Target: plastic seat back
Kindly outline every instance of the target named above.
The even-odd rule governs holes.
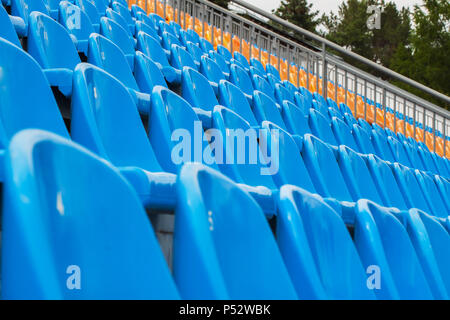
[[[108,0],[88,0],[93,4],[94,4],[98,12],[101,16],[105,16],[108,8],[109,2]]]
[[[309,125],[311,129],[313,134],[322,140],[332,145],[336,146],[338,144],[331,128],[330,124],[328,120],[325,116],[315,109],[311,108],[309,111]]]
[[[426,212],[431,213],[431,211],[427,204],[425,197],[420,187],[413,169],[411,169],[398,163],[396,163],[391,165],[392,170],[396,179],[396,180],[409,208],[417,208]]]
[[[332,149],[324,142],[312,135],[306,134],[304,137],[304,141],[302,155],[315,187],[319,194],[325,197],[333,197],[340,201],[351,201],[353,200],[348,190]]]
[[[65,68],[71,70],[73,70],[77,64],[81,62],[76,49],[68,32],[63,26],[48,16],[38,12],[33,12],[29,18],[28,51],[39,63],[44,69],[59,68]]]
[[[281,83],[276,83],[274,88],[275,88],[274,92],[276,101],[281,105],[285,100],[295,103],[295,99],[294,97],[289,90],[284,87]]]
[[[175,68],[180,70],[186,67],[193,68],[191,69],[197,70],[197,66],[194,61],[194,60],[190,54],[184,49],[180,46],[173,44],[171,48],[171,53],[170,64]]]
[[[288,101],[284,101],[282,105],[282,115],[284,122],[286,125],[287,129],[291,134],[295,134],[301,136],[307,133],[312,133],[308,123],[308,114],[306,114],[299,108],[294,104]]]
[[[363,158],[356,152],[347,146],[341,145],[337,154],[337,160],[345,181],[352,197],[356,201],[360,199],[368,199],[377,203],[382,204],[382,200],[378,192],[369,170]]]
[[[351,131],[350,127],[341,120],[335,117],[334,116],[331,120],[331,124],[332,130],[339,145],[344,145],[350,148],[355,151],[360,151],[356,144],[356,143],[352,134]]]
[[[211,86],[206,78],[201,74],[195,70],[187,67],[183,68],[182,75],[182,94],[183,98],[190,103],[192,107],[201,109],[207,111],[213,111],[214,107],[219,104]]]
[[[361,153],[368,154],[376,154],[370,135],[356,123],[355,122],[352,126],[352,131],[354,139],[358,148],[357,148]]]
[[[77,39],[77,47],[79,51],[83,51],[87,55],[87,44],[90,34],[95,32],[93,25],[86,13],[82,10],[78,6],[74,5],[67,1],[61,1],[59,5],[59,22],[67,29],[69,33]],[[74,20],[72,16],[79,16],[79,20]]]
[[[149,93],[150,94],[155,86],[162,86],[167,87],[166,81],[162,73],[156,64],[151,59],[141,52],[137,50],[135,57],[135,72],[134,76],[141,92]]]
[[[197,66],[200,66],[202,56],[204,55],[203,52],[198,45],[197,45],[192,42],[188,42],[186,45],[186,49],[190,54],[194,60]],[[219,69],[220,71],[220,68]]]
[[[179,38],[181,42],[184,46],[187,46],[188,42],[190,42],[194,44],[195,45],[199,46],[199,44],[196,37],[193,36],[185,30],[181,29],[179,32]],[[203,51],[200,49],[202,53],[203,55]]]
[[[11,15],[20,17],[24,21],[26,26],[28,25],[29,17],[32,12],[35,11],[42,13],[48,16],[50,16],[49,8],[48,8],[43,0],[11,0]]]
[[[110,8],[109,7],[106,11],[106,17],[112,20],[122,27],[127,33],[130,37],[133,36],[134,32],[134,25],[133,27],[133,31],[132,31],[124,18],[117,12],[116,12]]]
[[[235,64],[231,64],[230,67],[230,81],[235,85],[241,89],[244,93],[251,96],[253,94],[253,90],[254,90],[252,82],[248,74],[244,69],[239,66]]]
[[[154,61],[158,63],[162,66],[170,66],[167,56],[160,44],[157,40],[150,35],[148,35],[142,32],[139,32],[137,38],[137,50],[142,52]]]
[[[267,82],[267,80],[262,77],[258,75],[253,75],[252,77],[252,81],[254,89],[262,92],[268,96],[273,100],[276,101],[273,87]]]
[[[137,195],[130,185],[114,167],[78,145],[51,133],[35,130],[26,130],[15,136],[10,146],[7,158],[6,210],[3,214],[3,226],[9,231],[2,234],[2,296],[9,299],[178,299],[178,293],[150,223]],[[81,290],[74,290],[67,283],[67,273],[74,275],[81,273]],[[76,280],[71,284],[76,286]]]
[[[238,61],[238,62],[242,64],[245,70],[249,70],[250,66],[249,63],[247,59],[244,55],[237,51],[235,51],[233,55],[234,55],[234,59]]]
[[[161,43],[164,49],[169,50],[171,50],[172,45],[174,44],[180,46],[182,46],[181,42],[180,42],[176,36],[166,31],[165,31],[161,33],[162,41]]]
[[[388,144],[387,137],[383,135],[381,135],[374,130],[372,130],[371,135],[371,140],[373,143],[373,145],[377,155],[383,159],[383,160],[391,162],[395,162],[396,160],[393,155],[391,149]]]
[[[253,127],[259,126],[257,122],[250,106],[248,102],[246,97],[239,87],[223,79],[219,84],[219,103],[229,109],[234,111],[242,117]]]
[[[154,149],[158,150],[157,155],[159,161],[164,169],[169,172],[178,173],[184,163],[191,162],[203,163],[217,169],[213,158],[204,158],[203,155],[211,155],[209,146],[207,141],[202,138],[202,152],[198,153],[194,149],[199,134],[203,136],[203,131],[202,124],[194,111],[188,102],[167,88],[161,87],[154,87],[151,99],[151,105],[148,125],[149,139]],[[184,146],[187,142],[194,152],[185,150],[180,155],[175,152],[179,146]],[[183,140],[179,143],[173,138]]]
[[[297,299],[296,294],[276,243],[263,212],[254,200],[229,179],[212,169],[196,164],[187,164],[182,168],[177,185],[179,202],[177,208],[175,221],[174,264],[174,276],[181,295],[185,299]],[[221,194],[222,201],[216,201],[215,194]]]
[[[437,217],[446,218],[449,216],[450,212],[446,207],[445,200],[441,196],[439,191],[432,176],[425,172],[420,172],[419,170],[415,170],[416,177],[428,206],[432,211],[428,213]]]
[[[373,154],[365,155],[365,160],[377,188],[379,194],[385,206],[391,207],[395,207],[401,210],[409,209],[409,208],[402,193],[391,169],[387,163],[375,155]]]
[[[200,38],[199,42],[200,46],[204,53],[209,53],[210,51],[214,51],[214,48],[212,44],[207,40],[203,38]]]
[[[230,51],[222,45],[218,45],[217,48],[217,53],[221,55],[225,60],[229,62],[233,57]]]
[[[128,8],[122,4],[116,1],[113,1],[112,4],[112,9],[119,14],[125,20],[129,27],[131,32],[133,32],[134,27],[135,23],[130,12]]]
[[[450,278],[447,270],[450,266],[450,237],[445,227],[431,216],[424,212],[417,209],[411,209],[407,215],[408,232],[411,240],[415,248],[423,270],[427,278],[430,288],[436,299],[449,299],[448,293],[450,289]]]
[[[270,174],[270,168],[267,168],[265,161],[262,157],[258,143],[258,130],[252,129],[247,121],[235,112],[223,106],[215,106],[213,114],[213,128],[219,130],[221,137],[226,140],[222,143],[223,151],[219,152],[223,158],[218,161],[220,170],[236,182],[246,184],[250,186],[264,186],[272,190],[276,189],[275,185]],[[276,170],[277,163],[273,163],[275,167]],[[216,150],[216,156],[219,151]],[[271,160],[276,162],[276,159]]]
[[[281,115],[281,111],[274,101],[270,97],[263,93],[255,90],[253,94],[253,98],[254,112],[257,122],[261,123],[266,120],[271,122],[283,129],[287,131],[286,126]]]
[[[157,41],[161,41],[161,39],[157,32],[154,28],[150,26],[146,23],[142,21],[136,21],[135,27],[136,29],[136,34],[138,34],[140,32],[146,33],[148,35],[152,37]]]
[[[408,141],[403,141],[403,146],[408,157],[410,164],[411,162],[412,167],[418,169],[422,171],[426,171],[426,169],[418,152],[417,147],[411,145]]]
[[[62,117],[46,78],[37,62],[32,57],[16,46],[4,39],[0,39],[0,68],[2,71],[2,94],[0,94],[0,147],[4,148],[8,146],[10,139],[20,130],[31,128],[41,129],[55,133],[63,137],[70,138]]]
[[[100,15],[97,9],[93,3],[89,0],[75,0],[75,4],[83,10],[89,18],[90,20],[93,25],[95,32],[99,32],[100,16]]]
[[[439,171],[431,154],[426,147],[419,145],[417,149],[420,157],[427,171],[429,171],[435,174],[439,174]]]
[[[266,72],[265,69],[263,65],[259,60],[255,58],[251,58],[250,60],[251,66],[255,67],[257,70],[263,74],[267,73]]]
[[[375,299],[373,291],[367,288],[365,270],[350,236],[343,221],[337,213],[323,201],[321,197],[316,194],[312,194],[300,188],[288,185],[282,187],[280,192],[279,211],[277,222],[277,239],[280,250],[293,282],[301,299]]]
[[[405,228],[400,221],[385,208],[367,200],[359,200],[355,212],[355,235],[354,239],[357,249],[365,268],[372,266],[377,266],[379,274],[381,274],[380,283],[380,288],[375,291],[379,299],[434,299],[420,264],[419,258],[416,253]]]
[[[447,211],[450,212],[450,182],[447,180],[437,175],[436,174],[433,178],[442,200],[443,200]]]
[[[408,156],[402,143],[395,138],[391,136],[387,136],[387,141],[388,143],[395,160],[400,163],[411,168],[415,168],[414,167],[409,160]]]
[[[109,73],[118,79],[127,87],[138,91],[138,87],[129,64],[122,50],[118,46],[108,39],[98,34],[92,34],[89,39],[89,49],[88,62],[95,65]]]
[[[162,170],[157,160],[149,141],[136,106],[126,87],[108,73],[92,65],[82,63],[77,67],[74,76],[74,92],[72,100],[72,113],[71,132],[73,140],[81,144],[95,153],[109,160],[116,166],[132,166],[155,172],[161,172]]]
[[[10,19],[8,14],[3,6],[0,6],[0,38],[2,38],[9,41],[20,48],[22,48],[21,44],[18,37],[14,27]]]
[[[271,155],[278,154],[278,172],[272,176],[274,181],[278,188],[280,188],[284,185],[288,184],[297,186],[314,193],[316,190],[307,170],[300,152],[301,145],[287,132],[278,126],[268,121],[263,121],[262,126],[263,130],[260,139],[260,144],[264,144],[268,146],[268,150]]]
[[[200,71],[208,80],[218,84],[222,80],[226,80],[226,79],[218,64],[211,59],[206,55],[203,55],[201,58]]]
[[[266,69],[267,73],[272,75],[279,81],[281,81],[280,74],[278,70],[271,64],[266,64]]]
[[[129,62],[131,67],[133,68],[133,63],[135,52],[135,44],[133,38],[129,36],[126,30],[120,25],[111,19],[110,18],[102,17],[100,23],[100,33],[104,36],[110,40],[119,47],[127,58]]]
[[[228,77],[230,74],[230,69],[224,58],[218,53],[215,51],[211,51],[210,50],[209,55],[213,61],[215,61],[219,66],[226,77]]]

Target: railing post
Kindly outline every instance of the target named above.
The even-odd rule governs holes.
[[[348,73],[346,69],[345,71],[345,81],[344,79],[345,83],[345,105],[348,106]]]
[[[322,66],[323,70],[322,75],[322,95],[326,102],[327,96],[327,70],[326,51],[326,47],[325,43],[322,43]],[[319,93],[319,84],[317,88],[317,89]],[[319,78],[319,75],[317,75],[317,78]]]
[[[447,149],[446,151],[447,139],[446,141],[447,137],[447,132],[446,134],[447,130],[446,117],[444,117],[443,120],[443,136],[444,142],[443,149],[444,157],[446,157],[446,153]]]
[[[436,152],[436,133],[437,135],[436,130],[436,114],[434,111],[433,116],[433,128],[432,126],[433,130],[433,151]]]
[[[413,106],[413,116],[414,114],[413,119],[413,136],[415,140],[416,138],[416,103],[414,103]]]
[[[423,108],[423,133],[424,131],[423,136],[423,141],[425,144],[426,140],[426,126],[427,128],[426,121],[426,110],[427,109]]]
[[[387,116],[386,95],[386,89],[384,86],[382,89],[382,105],[384,113],[383,122],[384,120],[384,127],[386,127]]]

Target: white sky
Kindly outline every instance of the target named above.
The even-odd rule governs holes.
[[[338,6],[342,3],[342,0],[309,0],[308,2],[313,4],[314,10],[318,10],[322,13],[327,13],[330,11],[337,13]],[[254,5],[268,12],[278,7],[281,1],[279,0],[243,0]],[[407,6],[412,8],[415,4],[420,4],[423,2],[420,0],[391,0],[396,3],[398,8],[400,8],[403,6]]]

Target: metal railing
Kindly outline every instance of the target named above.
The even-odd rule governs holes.
[[[398,128],[396,113],[402,114],[413,120],[413,137],[417,139],[417,128],[422,124],[424,143],[428,134],[426,128],[431,128],[432,140],[432,149],[436,152],[438,131],[443,137],[443,154],[448,154],[446,137],[450,135],[450,112],[432,103],[357,68],[341,60],[326,49],[332,49],[389,77],[398,80],[434,97],[450,105],[450,97],[436,91],[350,51],[330,41],[243,1],[239,0],[232,0],[231,5],[236,9],[255,17],[264,18],[274,22],[304,37],[301,41],[295,41],[254,22],[205,0],[150,0],[145,2],[146,7],[152,1],[155,9],[158,2],[162,3],[164,8],[162,15],[166,18],[166,5],[170,5],[175,11],[177,21],[183,21],[186,27],[186,12],[195,20],[208,23],[211,27],[220,29],[222,45],[224,40],[224,33],[229,33],[232,40],[235,35],[240,40],[239,50],[242,54],[242,41],[246,41],[250,48],[249,53],[252,58],[252,46],[259,48],[259,60],[261,60],[261,49],[267,50],[270,62],[271,54],[278,56],[278,71],[283,58],[287,63],[287,74],[289,79],[291,63],[304,70],[307,77],[306,84],[308,90],[310,85],[310,76],[315,76],[317,83],[315,91],[319,91],[319,78],[322,83],[322,96],[327,99],[329,81],[334,85],[334,100],[337,102],[338,88],[344,89],[346,105],[350,93],[354,94],[354,106],[348,106],[357,110],[357,95],[364,97],[364,119],[368,117],[368,99],[381,105],[385,127],[389,107],[394,113],[394,131],[401,129],[406,134],[407,125],[406,117],[402,123],[403,128]],[[308,40],[316,44],[316,48],[310,45],[304,45]],[[377,110],[375,106],[373,116],[377,122]],[[137,0],[129,0],[129,3],[137,3]],[[300,71],[296,82],[300,83]],[[206,31],[203,27],[203,37]]]

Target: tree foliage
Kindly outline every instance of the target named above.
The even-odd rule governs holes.
[[[312,9],[312,4],[307,3],[307,0],[282,0],[280,5],[277,9],[272,11],[276,15],[294,24],[312,32],[316,31],[316,27],[320,24],[319,12]]]

